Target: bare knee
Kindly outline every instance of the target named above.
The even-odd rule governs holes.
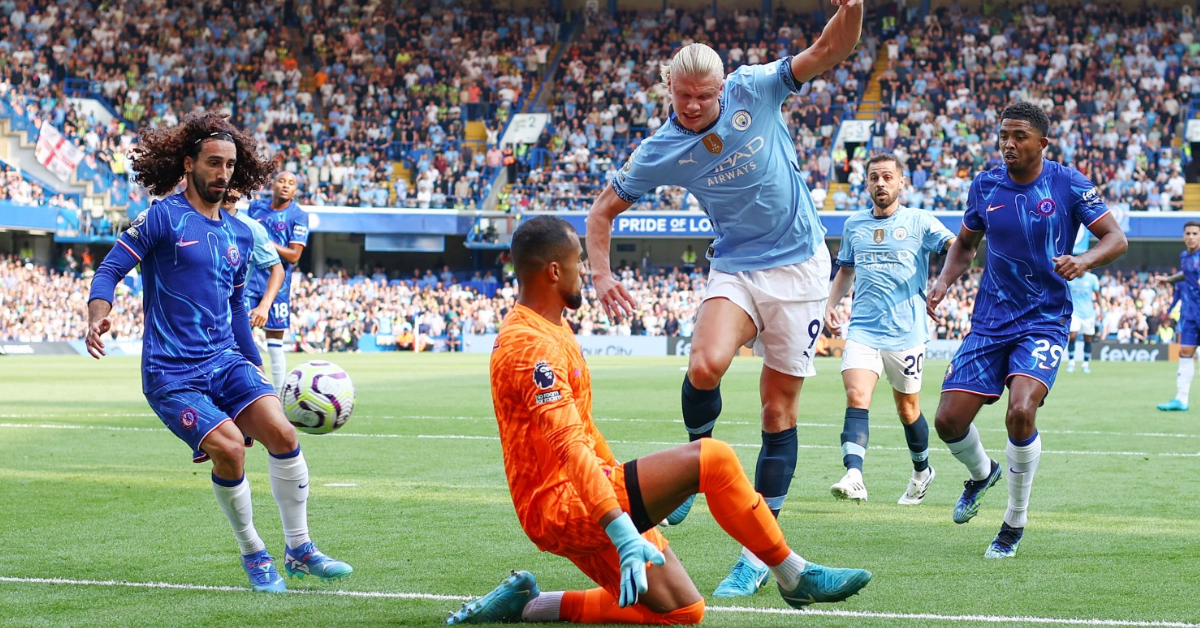
[[[871,402],[873,390],[869,390],[856,386],[851,386],[846,389],[847,407],[855,409],[869,409]]]
[[[206,438],[201,447],[204,452],[208,454],[213,464],[213,472],[219,477],[227,479],[235,479],[242,476],[244,469],[245,448],[243,442],[227,438]]]
[[[730,360],[724,360],[704,352],[692,352],[687,375],[693,387],[702,390],[711,390],[717,387],[728,368]]]
[[[1020,438],[1027,438],[1032,435],[1035,428],[1035,424],[1037,405],[1032,403],[1011,403],[1006,415],[1006,427],[1010,435]]]
[[[939,407],[934,423],[935,430],[942,441],[947,442],[953,441],[963,437],[967,433],[970,423],[969,421],[965,423],[950,416],[950,413]]]

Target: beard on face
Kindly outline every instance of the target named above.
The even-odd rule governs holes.
[[[581,291],[578,292],[562,294],[564,300],[568,309],[573,310],[577,310],[582,306],[583,300],[583,296]]]
[[[224,200],[225,188],[214,192],[209,186],[214,182],[204,179],[198,172],[192,172],[192,182],[195,186],[198,195],[205,201],[209,203],[218,204]],[[222,182],[222,188],[228,185],[228,182]]]

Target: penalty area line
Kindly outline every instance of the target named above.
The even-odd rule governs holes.
[[[736,606],[708,605],[705,611],[723,613],[810,616],[948,622],[965,622],[1007,624],[1023,624],[1147,628],[1200,628],[1200,624],[1174,621],[1152,621],[1021,616],[971,615],[946,615],[930,613],[905,613],[812,609],[803,610]],[[245,593],[254,593],[245,587],[222,586],[158,582],[140,582],[54,578],[10,577],[0,576],[0,583],[109,587]],[[286,593],[294,594],[360,598],[444,601],[468,601],[475,597],[422,593],[332,590],[293,590]]]

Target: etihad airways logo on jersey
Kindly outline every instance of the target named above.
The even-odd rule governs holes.
[[[870,251],[859,252],[854,255],[855,266],[874,266],[891,264],[900,265],[907,265],[912,263],[915,258],[914,254],[910,251],[905,250],[895,251],[869,252]]]
[[[761,136],[756,136],[731,154],[714,168],[711,175],[706,177],[706,182],[709,187],[731,181],[757,169],[757,163],[754,159],[755,155],[765,147],[765,139]]]

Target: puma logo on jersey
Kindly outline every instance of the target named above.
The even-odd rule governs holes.
[[[693,158],[693,153],[689,153],[688,157],[685,159],[679,159],[678,162],[679,165],[692,164],[697,164],[698,162]]]

